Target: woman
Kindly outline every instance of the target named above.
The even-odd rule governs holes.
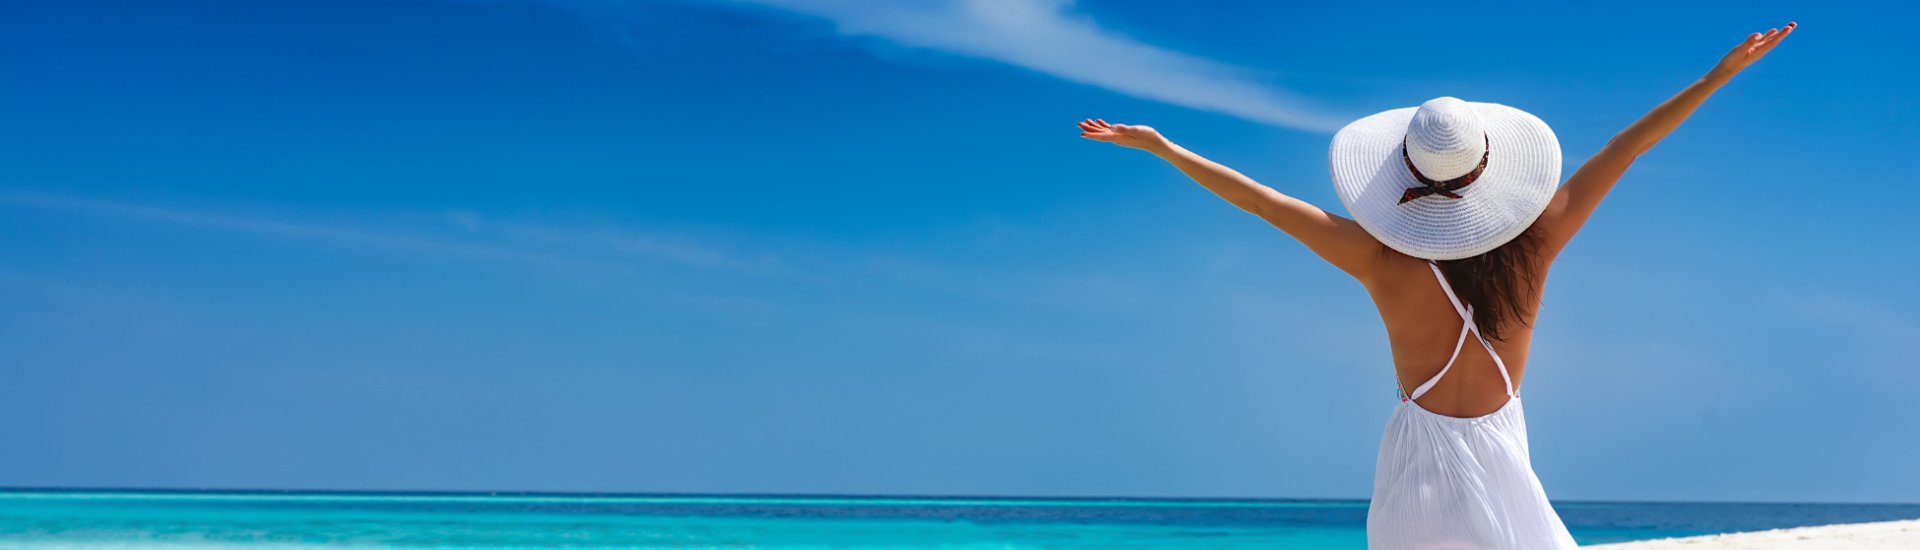
[[[1389,421],[1379,454],[1367,528],[1370,548],[1570,548],[1575,546],[1532,471],[1518,386],[1524,376],[1533,320],[1550,265],[1636,157],[1670,133],[1718,88],[1774,48],[1797,27],[1793,24],[1751,35],[1700,79],[1620,133],[1556,190],[1561,164],[1557,139],[1541,120],[1512,107],[1443,98],[1362,118],[1336,133],[1329,152],[1335,190],[1354,219],[1337,216],[1276,191],[1172,143],[1150,127],[1081,121],[1082,137],[1152,152],[1227,201],[1270,222],[1364,285],[1386,324],[1402,398]],[[1480,345],[1465,346],[1470,333]]]

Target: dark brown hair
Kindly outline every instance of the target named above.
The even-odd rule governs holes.
[[[1538,284],[1536,279],[1539,241],[1533,228],[1529,227],[1514,239],[1486,253],[1462,259],[1436,261],[1456,295],[1464,304],[1472,306],[1474,321],[1485,338],[1505,341],[1503,331],[1511,321],[1526,325]]]

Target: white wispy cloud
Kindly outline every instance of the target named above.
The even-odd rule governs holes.
[[[1320,110],[1301,97],[1259,82],[1253,69],[1231,65],[1149,44],[1104,27],[1074,9],[1072,0],[729,0],[736,5],[761,7],[826,20],[845,37],[880,40],[886,44],[989,60],[1131,96],[1220,113],[1281,127],[1329,133],[1344,123],[1344,118]],[[591,13],[601,19],[645,16],[629,4],[604,0],[539,0],[578,13]]]
[[[1089,18],[1073,12],[1071,0],[954,0],[877,2],[857,0],[737,0],[830,20],[843,35],[879,38],[902,45],[992,60],[1120,93],[1230,115],[1284,127],[1316,131],[1336,130],[1342,120],[1311,109],[1305,101],[1251,80],[1253,71],[1154,46],[1102,27]]]
[[[1140,290],[1133,285],[1094,274],[966,266],[935,258],[905,257],[861,249],[817,244],[801,244],[749,236],[741,247],[700,236],[653,230],[603,226],[585,226],[496,219],[474,210],[457,209],[389,215],[377,220],[300,217],[174,205],[160,205],[0,188],[0,215],[13,208],[122,223],[166,225],[199,229],[215,234],[259,237],[291,246],[321,245],[349,251],[394,254],[450,261],[499,263],[561,271],[627,274],[655,271],[651,267],[670,267],[689,277],[725,272],[772,283],[855,290],[874,285],[1012,304],[1042,304],[1066,309],[1110,304]],[[0,283],[18,283],[23,275],[0,271]]]
[[[547,246],[552,241],[602,243],[602,251],[692,267],[742,267],[758,265],[764,261],[734,258],[724,251],[703,248],[697,243],[605,229],[575,229],[492,223],[473,211],[451,210],[444,213],[445,222],[467,231],[466,239],[426,231],[357,223],[283,219],[278,217],[138,204],[82,197],[43,194],[13,190],[0,190],[0,205],[133,221],[142,221],[329,244],[359,249],[386,250],[456,259],[531,264],[553,267],[615,267],[618,259]]]

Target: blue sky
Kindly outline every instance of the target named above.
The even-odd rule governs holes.
[[[1632,170],[1560,262],[1549,285],[1526,383],[1535,465],[1554,499],[1920,501],[1920,289],[1913,286],[1912,154],[1920,145],[1920,99],[1902,3],[1694,8],[1666,4],[1578,6],[1083,2],[627,2],[578,0],[230,2],[6,2],[0,14],[0,362],[0,486],[1292,497],[1366,497],[1381,429],[1395,401],[1384,332],[1362,289],[1282,234],[1224,204],[1149,156],[1077,139],[1072,123],[1087,116],[1147,124],[1280,190],[1338,211],[1324,165],[1329,129],[1358,116],[1443,95],[1521,106],[1555,126],[1572,170],[1619,129],[1696,77],[1745,33],[1797,19],[1794,39],[1723,91]]]

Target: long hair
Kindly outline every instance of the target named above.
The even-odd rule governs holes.
[[[1536,295],[1538,284],[1536,279],[1539,241],[1534,228],[1530,227],[1514,239],[1486,253],[1464,259],[1435,261],[1458,298],[1472,307],[1474,322],[1485,337],[1491,340],[1505,341],[1504,331],[1510,322],[1520,322],[1524,327],[1531,312],[1531,298]]]

